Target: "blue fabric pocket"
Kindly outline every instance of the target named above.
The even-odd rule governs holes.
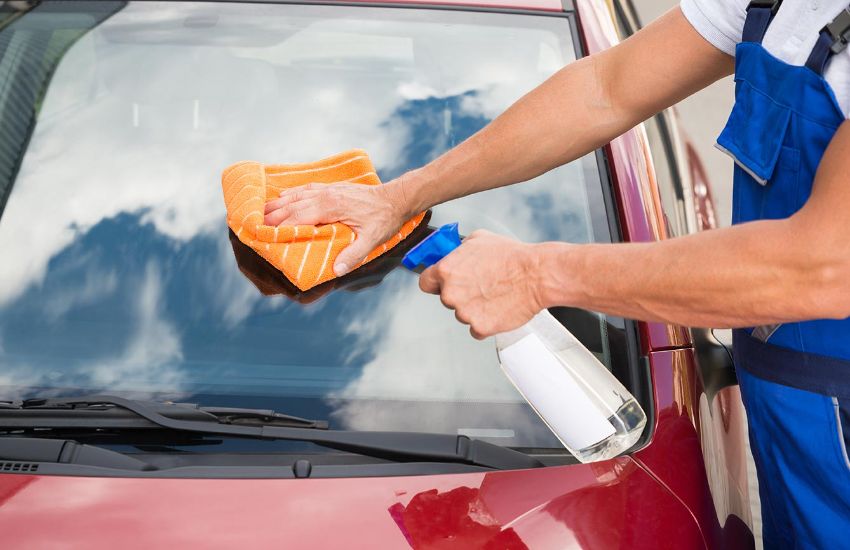
[[[744,80],[738,80],[736,84],[736,102],[726,125],[717,140],[718,147],[731,155],[739,166],[759,183],[765,185],[773,176],[788,126],[791,114],[788,108],[776,102]]]
[[[805,201],[800,201],[799,184],[800,160],[801,155],[798,149],[782,146],[774,172],[766,187],[759,189],[760,214],[758,219],[782,219],[787,218],[797,212]]]

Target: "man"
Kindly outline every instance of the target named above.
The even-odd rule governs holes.
[[[353,185],[312,186],[291,190],[267,205],[267,224],[311,224],[341,221],[354,228],[358,239],[339,255],[334,268],[339,275],[358,265],[371,249],[391,236],[413,214],[459,196],[527,180],[586,154],[654,114],[736,70],[736,105],[717,144],[735,158],[734,226],[661,242],[600,245],[558,243],[526,244],[486,232],[473,232],[457,250],[420,276],[421,289],[438,295],[478,339],[518,327],[544,307],[568,305],[631,318],[693,326],[735,327],[736,360],[760,480],[765,547],[837,547],[848,544],[850,529],[850,464],[844,430],[850,428],[850,125],[850,57],[840,36],[850,30],[847,0],[789,0],[785,2],[733,0],[684,0],[681,5],[618,46],[565,67],[468,140],[431,163],[378,188]]]

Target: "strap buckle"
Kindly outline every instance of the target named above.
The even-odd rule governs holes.
[[[753,8],[771,9],[771,17],[775,16],[783,0],[751,0],[746,9],[748,11]]]
[[[845,8],[833,21],[825,26],[822,32],[827,32],[832,40],[830,50],[833,54],[837,54],[846,49],[850,40],[850,9]]]

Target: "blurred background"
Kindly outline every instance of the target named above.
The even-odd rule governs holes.
[[[680,103],[677,108],[683,128],[691,137],[705,164],[712,186],[720,224],[728,225],[730,220],[731,206],[731,186],[733,163],[729,158],[714,147],[715,139],[725,124],[734,100],[732,76],[718,82]],[[633,0],[644,26],[678,4],[678,0]]]

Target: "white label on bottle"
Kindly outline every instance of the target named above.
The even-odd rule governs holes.
[[[503,349],[499,355],[503,367],[513,382],[529,403],[541,416],[559,439],[572,449],[578,451],[601,441],[615,433],[615,429],[604,414],[597,408],[577,383],[573,376],[549,350],[535,334],[530,334]]]

